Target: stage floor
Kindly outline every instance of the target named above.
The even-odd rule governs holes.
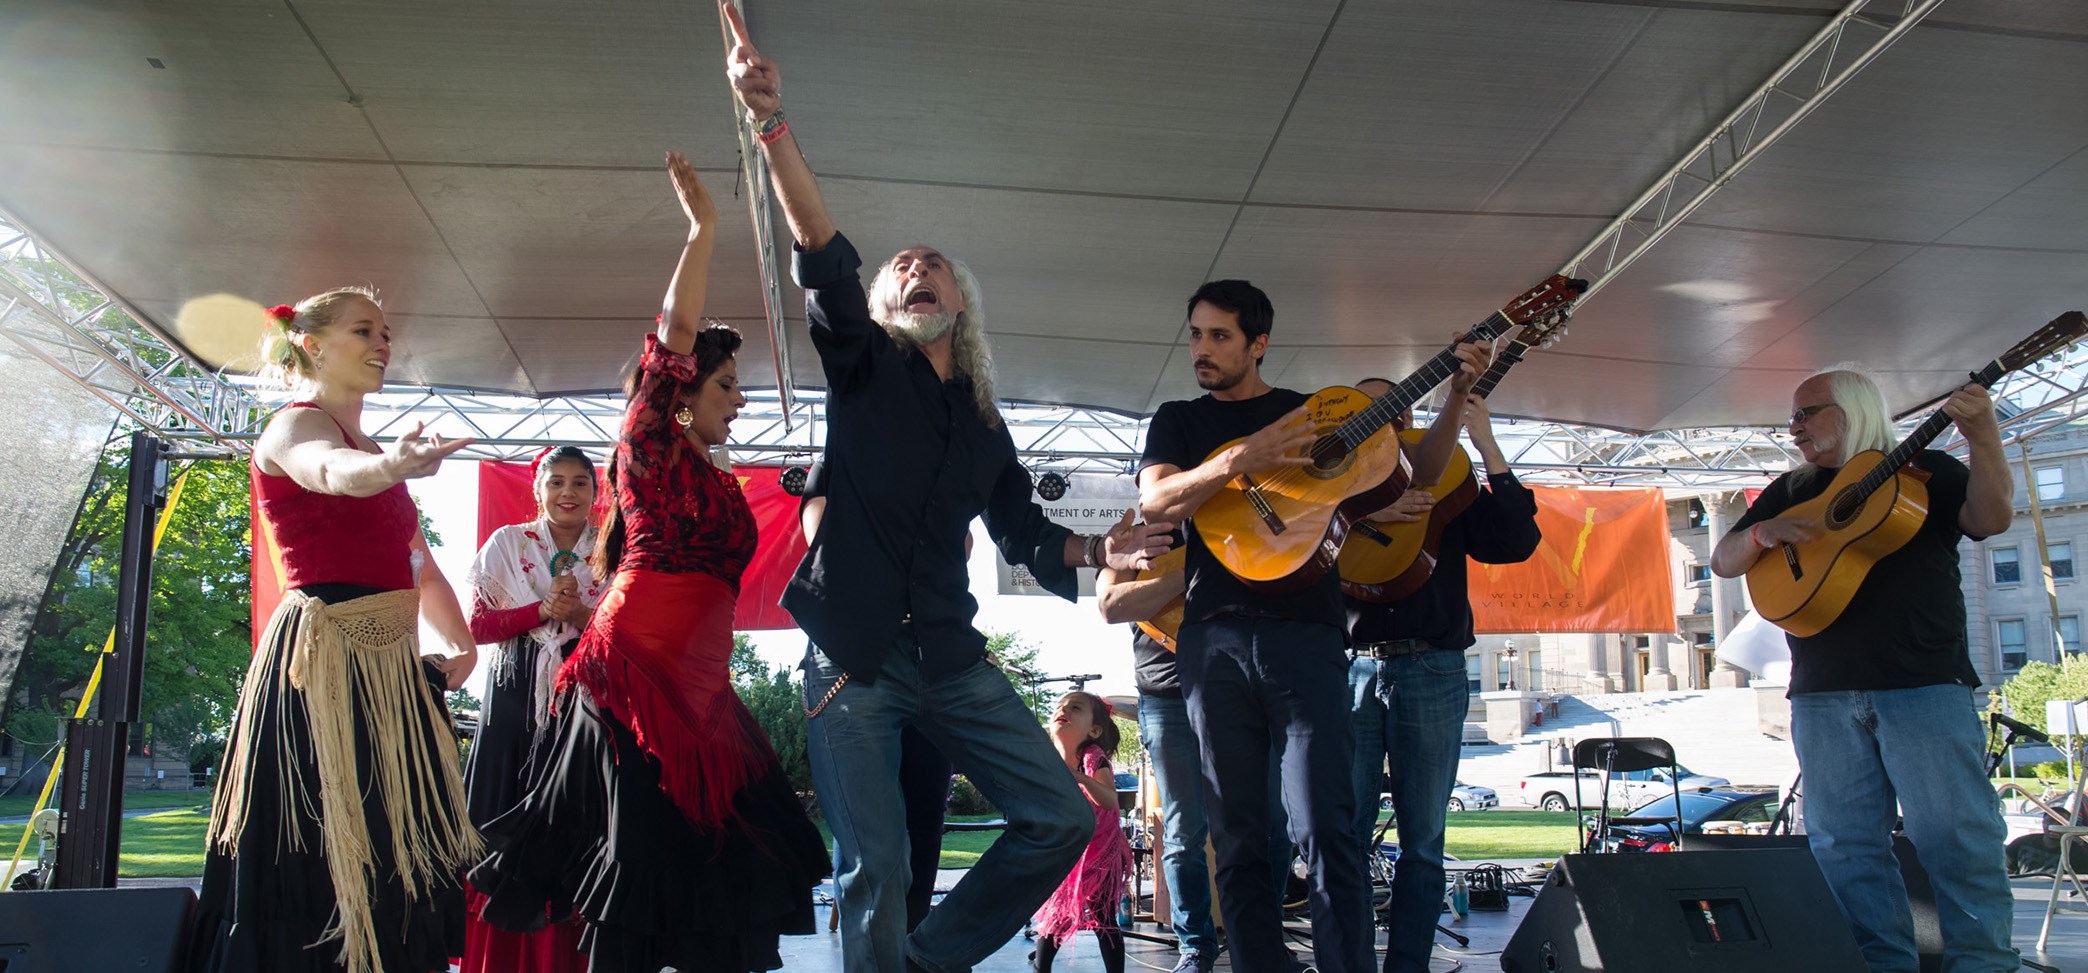
[[[2049,879],[2020,879],[2013,881],[2016,897],[2014,942],[2027,958],[2070,973],[2088,972],[2088,915],[2063,913],[2055,917],[2048,952],[2042,956],[2033,952],[2051,887]],[[1464,920],[1445,924],[1471,940],[1470,947],[1459,947],[1440,935],[1431,971],[1499,971],[1499,956],[1532,901],[1529,897],[1511,896],[1507,913],[1473,913]],[[816,973],[841,970],[839,935],[824,933],[807,937],[787,937],[781,948],[786,970]],[[1028,973],[1031,943],[1019,935],[974,969],[979,973]],[[1127,939],[1127,971],[1172,970],[1177,955],[1169,946]],[[1053,969],[1067,973],[1100,973],[1102,966],[1091,936],[1082,933],[1069,950],[1060,952]],[[1294,949],[1310,963],[1309,945],[1301,940]],[[963,873],[945,871],[943,887]],[[819,917],[824,929],[827,907],[820,906]],[[1155,932],[1151,925],[1139,924],[1138,932]],[[1222,957],[1216,969],[1231,969]]]

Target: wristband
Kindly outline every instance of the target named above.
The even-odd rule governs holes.
[[[1084,560],[1087,567],[1098,568],[1103,566],[1100,550],[1105,535],[1088,535],[1084,540]]]
[[[753,134],[763,144],[772,144],[788,132],[789,126],[783,113],[780,109],[767,118],[753,123]]]

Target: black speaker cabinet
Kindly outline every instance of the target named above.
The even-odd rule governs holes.
[[[1921,973],[1941,973],[1943,966],[1943,945],[1933,887],[1913,845],[1904,835],[1894,834],[1892,846],[1907,891]],[[1802,835],[1733,835],[1709,834],[1690,836],[1688,842],[1690,850],[1725,851],[1748,851],[1772,848],[1794,848],[1809,853],[1808,839]]]
[[[87,971],[124,971],[128,973],[175,973],[183,968],[196,895],[188,887],[15,891],[0,893],[0,971],[7,973],[83,973]]]
[[[1501,968],[1508,973],[1758,973],[1848,973],[1866,968],[1862,957],[1809,851],[1789,849],[1766,849],[1747,854],[1696,852],[1566,855],[1554,869],[1501,956]]]

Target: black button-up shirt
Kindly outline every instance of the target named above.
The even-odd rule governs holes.
[[[793,277],[806,291],[810,333],[827,378],[826,512],[781,602],[824,653],[854,678],[874,682],[888,651],[903,644],[917,647],[924,678],[959,672],[981,658],[986,638],[971,624],[978,605],[970,594],[964,542],[972,518],[983,516],[990,536],[1008,563],[1026,565],[1044,588],[1071,601],[1077,597],[1077,572],[1063,563],[1068,530],[1052,523],[1031,497],[1031,480],[1003,423],[988,423],[977,411],[968,379],[941,380],[924,355],[896,341],[870,317],[859,257],[847,238],[837,234],[822,250],[794,253]]]
[[[1534,494],[1511,473],[1489,475],[1488,485],[1462,513],[1445,526],[1439,541],[1436,566],[1427,581],[1414,593],[1391,604],[1377,604],[1346,597],[1351,644],[1412,639],[1424,640],[1437,648],[1463,650],[1476,642],[1468,589],[1468,559],[1494,564],[1520,563],[1532,556],[1541,541]]]

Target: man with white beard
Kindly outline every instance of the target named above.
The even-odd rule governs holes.
[[[856,274],[862,261],[831,223],[817,184],[782,116],[776,65],[755,51],[736,8],[720,5],[736,37],[727,74],[757,134],[795,241],[794,277],[807,292],[807,317],[828,383],[827,509],[782,602],[811,638],[804,669],[809,753],[822,809],[836,839],[844,967],[852,973],[909,969],[961,973],[1009,941],[1070,870],[1095,829],[1095,815],[1038,721],[984,650],[985,638],[975,627],[964,554],[970,521],[981,516],[1005,560],[1028,566],[1043,587],[1071,601],[1079,565],[1138,571],[1166,549],[1168,525],[1122,525],[1106,535],[1079,537],[1046,519],[995,404],[978,287],[967,269],[929,246],[904,249],[884,264],[867,294]],[[905,817],[898,779],[901,730],[910,725],[923,732],[1008,820],[1003,834],[949,895],[910,935],[903,906],[909,878]]]

